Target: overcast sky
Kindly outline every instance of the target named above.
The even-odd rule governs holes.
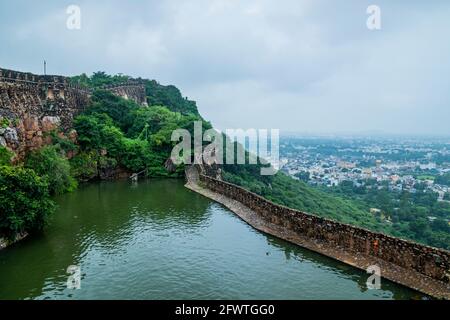
[[[35,1],[1,0],[0,5],[0,67],[42,74],[42,59],[48,60],[48,73],[67,75],[105,71],[112,74],[121,73],[158,80],[161,84],[173,84],[180,88],[183,94],[196,101],[203,116],[219,129],[234,128],[272,128],[309,133],[351,132],[358,133],[375,132],[417,134],[450,134],[450,1],[364,1],[273,0],[109,1]],[[371,31],[366,27],[367,7],[376,3],[381,9],[381,30]],[[72,3],[81,8],[81,30],[68,30],[66,9]]]

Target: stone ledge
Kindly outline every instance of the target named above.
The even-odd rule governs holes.
[[[22,240],[28,236],[28,233],[23,233],[18,235],[17,235],[14,240],[9,240],[5,238],[0,238],[0,250],[4,249]]]
[[[382,277],[394,282],[405,286],[439,299],[450,299],[450,286],[442,282],[412,270],[404,268],[375,257],[362,255],[355,255],[333,246],[329,246],[323,243],[319,243],[297,233],[265,220],[257,213],[241,203],[215,192],[200,186],[196,183],[189,182],[185,185],[189,189],[213,200],[223,205],[232,211],[248,224],[258,230],[263,232],[290,242],[310,250],[324,255],[357,268],[366,271],[367,267],[373,265],[378,265],[381,269]]]

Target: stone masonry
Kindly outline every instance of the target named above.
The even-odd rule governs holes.
[[[213,199],[224,204],[257,229],[292,242],[364,270],[369,266],[375,264],[380,266],[383,277],[438,298],[450,299],[450,251],[427,246],[334,221],[275,204],[263,198],[236,185],[197,173],[191,174],[194,178],[188,180],[188,187]]]
[[[72,126],[73,118],[87,107],[92,93],[91,91],[71,83],[69,78],[61,76],[47,75],[38,75],[8,70],[0,68],[0,146],[6,146],[16,154],[16,160],[22,159],[28,151],[39,148],[46,143],[45,133],[58,127],[65,131],[69,130]],[[102,88],[124,98],[132,100],[139,104],[146,105],[145,85],[139,80],[131,80],[127,82]]]

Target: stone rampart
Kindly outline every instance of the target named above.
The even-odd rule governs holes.
[[[23,159],[27,151],[39,148],[45,143],[44,133],[59,127],[65,132],[72,127],[74,117],[88,106],[92,92],[88,89],[72,83],[69,78],[63,76],[49,75],[38,75],[10,70],[0,68],[0,146],[5,146],[14,151],[18,160]],[[141,81],[132,79],[123,83],[107,86],[101,88],[121,97],[132,100],[141,105],[147,105],[146,98],[145,86]]]
[[[215,179],[201,174],[199,178],[201,184],[205,185],[208,189],[241,203],[258,214],[261,219],[307,238],[314,242],[316,247],[327,246],[350,253],[355,257],[373,257],[397,266],[401,267],[401,270],[410,270],[414,271],[443,283],[443,287],[449,289],[450,267],[450,252],[445,250],[431,247],[357,227],[345,224],[275,204],[263,198],[236,185]],[[446,291],[447,296],[450,296],[450,292]],[[402,275],[397,275],[400,280]]]

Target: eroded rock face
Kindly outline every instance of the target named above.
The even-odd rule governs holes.
[[[165,161],[164,166],[169,173],[174,173],[176,170],[176,166],[173,162],[171,158],[169,158]]]
[[[0,145],[7,148],[15,154],[13,162],[19,162],[25,159],[27,153],[33,150],[36,150],[44,146],[52,143],[52,138],[49,133],[60,128],[61,120],[56,116],[44,116],[41,120],[39,117],[31,115],[25,115],[23,120],[17,119],[14,120],[8,119],[4,122],[10,122],[9,126],[0,129]],[[77,134],[75,130],[71,130],[68,135],[68,137],[72,142],[76,143],[77,139]],[[66,138],[66,136],[60,132],[57,134],[62,138]],[[70,157],[75,156],[71,152]]]
[[[72,83],[70,79],[62,76],[38,75],[8,70],[0,68],[0,129],[0,143],[5,145],[16,154],[16,159],[23,159],[28,151],[36,149],[51,142],[51,137],[45,134],[58,128],[65,133],[72,128],[74,117],[87,107],[91,97],[92,91]],[[142,105],[146,105],[146,95],[145,86],[140,80],[130,80],[122,83],[104,87],[102,88],[124,98],[132,100]],[[76,132],[69,132],[68,136],[71,141],[76,141]]]
[[[5,140],[8,145],[14,146],[18,146],[19,142],[19,137],[16,129],[15,128],[7,127],[5,130],[4,135],[3,135]]]
[[[56,129],[60,126],[61,122],[60,117],[56,116],[44,116],[42,119],[42,131],[45,132],[49,132]]]
[[[23,127],[26,132],[34,132],[40,130],[39,123],[39,121],[37,117],[27,116],[23,121]]]

